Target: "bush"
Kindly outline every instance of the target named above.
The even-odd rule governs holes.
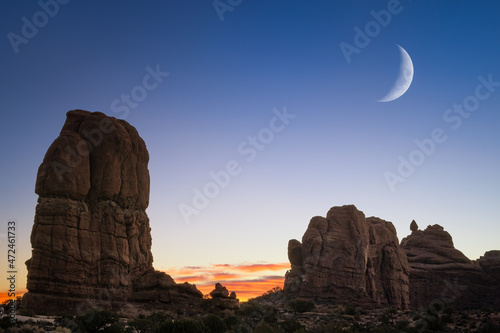
[[[59,326],[55,328],[52,332],[63,333],[71,333],[71,330],[68,328]]]
[[[180,319],[172,322],[170,321],[165,321],[160,328],[159,332],[170,333],[203,333],[208,331],[205,328],[201,323],[188,319]]]
[[[289,304],[293,311],[297,313],[309,312],[315,309],[315,305],[313,302],[304,300],[294,300],[289,303]]]
[[[268,306],[267,305],[264,309],[265,311],[263,316],[263,320],[267,323],[273,323],[277,322],[277,318],[278,312],[276,308]]]
[[[235,330],[241,322],[241,320],[239,317],[233,316],[229,316],[225,318],[224,317],[223,321],[227,328],[227,329],[231,330]]]
[[[10,327],[15,326],[15,322],[14,325],[11,321],[11,320],[10,316],[7,315],[0,319],[0,328],[2,329],[6,329]]]
[[[355,305],[351,303],[347,303],[344,308],[344,314],[354,316],[356,313],[356,307]]]
[[[160,312],[156,312],[145,318],[142,314],[138,319],[137,319],[129,323],[129,326],[132,327],[141,332],[150,332],[155,333],[160,332],[160,328],[164,322],[168,321],[172,321],[172,318],[165,314]]]
[[[260,324],[254,329],[253,333],[275,333],[275,330],[268,324],[264,322]]]
[[[304,329],[304,328],[300,323],[293,319],[288,319],[283,322],[279,323],[279,325],[284,332],[287,333],[294,333]]]
[[[19,327],[13,327],[8,330],[8,332],[17,333],[45,333],[45,330],[36,326],[31,325],[27,324],[25,324]]]
[[[215,315],[211,314],[212,315],[209,315],[203,319],[203,323],[206,327],[211,333],[223,333],[225,332],[227,328],[225,324],[222,319]]]
[[[396,322],[396,327],[398,331],[404,331],[408,329],[409,325],[410,324],[408,320],[401,320]]]
[[[254,316],[260,313],[259,308],[254,302],[245,302],[247,303],[243,303],[240,308],[235,312],[239,315],[244,316]]]
[[[228,316],[223,319],[223,321],[229,331],[233,332],[244,333],[251,333],[252,331],[251,326],[246,323],[241,317],[233,316]]]
[[[105,327],[104,329],[100,330],[100,332],[107,333],[121,333],[125,331],[117,324],[112,324],[110,325]]]
[[[99,311],[101,310],[90,310],[85,312],[82,316],[76,316],[75,320],[78,326],[83,332],[87,332],[92,333],[101,331],[110,325],[117,324],[118,320],[118,316],[114,313],[105,310]]]

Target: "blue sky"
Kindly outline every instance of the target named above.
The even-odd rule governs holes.
[[[58,135],[68,110],[80,108],[123,118],[137,128],[150,152],[151,196],[148,212],[153,232],[154,266],[161,268],[229,263],[287,262],[286,248],[289,238],[301,238],[311,217],[325,214],[332,205],[354,204],[368,216],[375,215],[395,223],[400,239],[408,234],[412,218],[421,226],[438,223],[451,233],[457,247],[473,260],[490,249],[499,249],[500,228],[496,210],[499,200],[500,86],[479,88],[485,97],[456,130],[443,117],[449,108],[473,99],[481,77],[500,82],[500,4],[495,1],[301,1],[231,1],[230,9],[219,15],[212,1],[50,1],[30,2],[4,1],[0,4],[1,54],[0,74],[3,80],[0,103],[2,112],[0,149],[3,157],[0,173],[0,220],[17,219],[20,277],[30,253],[29,240],[37,197],[33,192],[37,169],[49,145]],[[231,160],[237,162],[240,172],[187,223],[178,207],[192,204],[194,193],[213,181],[209,173],[223,171]],[[396,175],[401,157],[407,160],[418,147],[414,140],[426,141],[438,127],[448,139],[435,145],[433,152],[391,189],[385,176],[388,171]],[[397,7],[397,12],[348,63],[339,45],[344,42],[355,46],[355,27],[362,31],[375,20],[370,11],[378,12]],[[376,103],[389,91],[399,72],[399,43],[412,57],[415,73],[411,87],[401,98],[389,103]],[[267,142],[251,161],[237,147],[250,148],[250,138],[260,134]],[[295,116],[269,137],[270,121],[283,111]],[[151,70],[165,73],[153,90],[141,89],[144,78]],[[136,101],[126,105],[121,96],[135,93]],[[26,21],[39,23],[36,33],[24,27]],[[12,44],[12,33],[25,40]],[[43,15],[42,3],[54,15]]]

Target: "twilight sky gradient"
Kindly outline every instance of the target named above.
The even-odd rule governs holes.
[[[35,175],[47,149],[59,133],[68,110],[80,108],[128,120],[145,140],[150,154],[151,196],[148,212],[151,222],[155,268],[169,271],[178,281],[209,272],[221,283],[231,273],[241,288],[243,280],[275,282],[286,271],[288,239],[301,238],[311,217],[325,214],[332,205],[354,204],[368,216],[374,215],[393,222],[402,238],[409,234],[409,224],[414,218],[421,228],[439,222],[454,238],[455,246],[473,260],[490,249],[500,249],[498,208],[500,181],[498,174],[500,133],[500,3],[496,1],[338,1],[268,0],[218,1],[218,12],[211,1],[174,0],[168,1],[96,1],[42,0],[38,2],[1,1],[0,5],[1,107],[0,223],[1,251],[7,252],[5,237],[8,219],[17,220],[18,290],[24,289],[26,272],[24,262],[31,256],[29,240],[37,197],[34,193]],[[411,87],[401,98],[389,103],[375,102],[387,94],[398,75],[400,55],[396,44],[403,46],[413,60],[415,73]],[[269,271],[239,269],[256,264],[273,265]],[[218,174],[224,188],[214,187],[212,174]],[[213,198],[197,199],[195,193],[206,191]],[[346,44],[358,48],[344,57]],[[370,37],[355,36],[368,27]],[[400,166],[402,160],[414,162],[418,166]],[[44,3],[53,16],[41,14]],[[24,26],[35,21],[37,32]],[[230,174],[221,177],[219,172],[229,167]],[[7,261],[1,261],[0,269],[6,271]],[[3,279],[0,289],[8,289]]]

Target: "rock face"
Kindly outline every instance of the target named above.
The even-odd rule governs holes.
[[[392,223],[373,217],[367,218],[353,205],[331,208],[326,217],[316,217],[312,218],[301,242],[294,240],[289,241],[288,253],[292,269],[286,274],[284,288],[299,297],[334,300],[340,303],[353,302],[357,304],[368,306],[387,305],[402,309],[409,308],[409,268],[405,254],[399,246],[396,231]]]
[[[182,300],[193,300],[202,299],[202,293],[190,284],[176,284],[172,278],[164,273],[155,271],[152,266],[151,239],[149,220],[145,211],[149,201],[149,172],[147,167],[149,158],[145,143],[134,128],[125,121],[106,116],[102,113],[74,110],[67,113],[67,118],[58,138],[50,146],[38,171],[35,190],[39,197],[31,236],[32,258],[26,262],[28,270],[27,294],[23,297],[23,307],[39,314],[50,314],[73,313],[92,304],[106,304],[111,306],[125,302],[156,301],[170,303]]]
[[[489,275],[498,281],[500,281],[500,250],[493,250],[487,252],[477,260],[482,269]]]
[[[500,255],[500,251],[492,251],[488,252],[476,262],[470,260],[461,252],[455,248],[450,234],[440,225],[432,225],[423,230],[414,230],[411,235],[402,240],[401,245],[407,256],[410,267],[410,303],[413,308],[427,308],[431,306],[441,306],[448,305],[458,308],[479,308],[483,306],[500,307]]]

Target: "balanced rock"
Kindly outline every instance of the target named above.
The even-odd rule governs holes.
[[[500,278],[498,269],[500,265],[500,251],[489,251],[477,261],[471,261],[460,251],[455,248],[450,234],[440,225],[432,225],[423,230],[417,230],[401,241],[401,246],[407,256],[410,268],[410,301],[412,308],[422,308],[451,306],[457,308],[479,308],[483,306],[500,307]]]
[[[212,302],[211,307],[221,309],[239,309],[239,299],[238,301],[235,291],[230,294],[226,287],[222,286],[220,283],[216,283],[214,290],[209,293],[212,298]]]
[[[23,307],[39,314],[74,314],[83,309],[101,304],[110,307],[132,301],[145,302],[155,301],[169,303],[179,300],[202,300],[202,294],[192,285],[178,284],[168,275],[154,270],[151,249],[152,240],[148,216],[145,211],[149,202],[149,172],[147,168],[149,157],[145,144],[135,129],[125,121],[109,117],[102,113],[74,110],[67,113],[67,118],[58,138],[50,146],[38,171],[35,190],[39,197],[31,236],[32,256],[26,263],[28,271],[27,292],[22,300]]]
[[[373,217],[368,218],[353,205],[331,208],[326,217],[313,217],[301,241],[293,240],[289,242],[288,253],[292,268],[285,276],[284,289],[299,297],[328,300],[340,303],[351,302],[366,306],[387,305],[403,309],[409,307],[409,269],[405,253],[400,249],[395,228],[392,223]]]
[[[222,286],[220,283],[216,283],[215,288],[214,290],[210,292],[210,296],[213,298],[229,298],[229,292],[226,287]]]
[[[415,220],[412,220],[411,224],[410,225],[410,229],[412,232],[416,232],[419,229],[417,223],[416,224]]]

